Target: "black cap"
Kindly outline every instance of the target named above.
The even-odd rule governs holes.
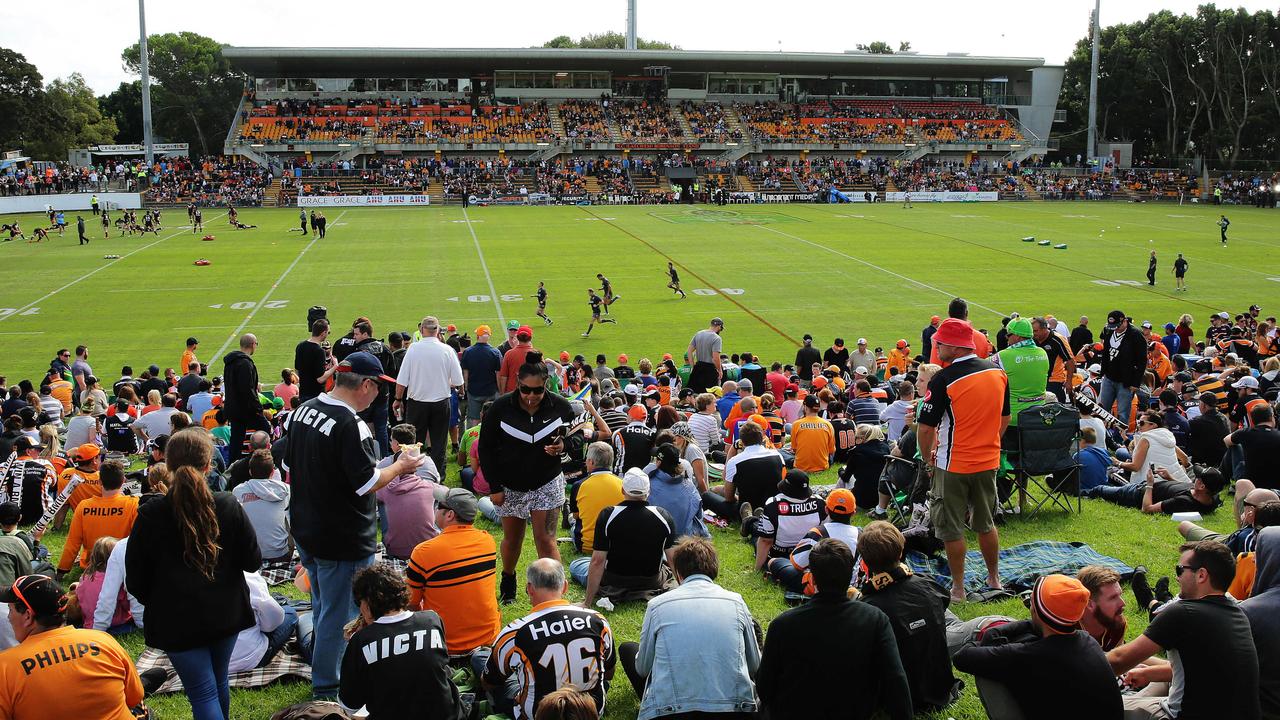
[[[658,466],[673,466],[678,464],[681,456],[679,451],[671,443],[665,443],[657,448],[654,453]]]
[[[1213,368],[1212,361],[1206,358],[1203,358],[1198,360],[1194,363],[1193,368],[1196,372],[1205,373],[1211,373]]]
[[[14,444],[15,450],[20,453],[25,452],[31,449],[35,449],[40,450],[44,448],[43,444],[27,435],[18,437]]]
[[[812,341],[814,337],[810,334],[807,333],[803,335],[802,340],[807,341]]]
[[[1183,371],[1176,373],[1172,376],[1172,380],[1174,380],[1185,383],[1189,383],[1193,381],[1193,377],[1188,372]]]
[[[193,337],[188,337],[186,343],[188,346],[193,345],[197,345],[199,342],[197,338]]]
[[[13,603],[26,607],[38,616],[60,615],[63,611],[63,593],[59,583],[45,575],[27,575],[18,578],[11,586],[0,589],[0,602]]]
[[[788,470],[786,476],[777,486],[779,491],[792,497],[801,498],[807,498],[810,494],[810,479],[808,475],[805,471],[796,469]]]
[[[1112,310],[1107,317],[1107,325],[1117,325],[1124,321],[1127,316],[1122,310]]]

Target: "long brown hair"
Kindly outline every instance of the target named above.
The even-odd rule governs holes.
[[[188,565],[200,572],[207,580],[212,581],[221,548],[217,542],[220,533],[212,496],[205,475],[210,465],[214,448],[207,431],[198,427],[189,427],[173,433],[165,447],[166,465],[172,473],[172,484],[168,493],[183,539],[185,559]]]
[[[90,550],[88,560],[82,576],[86,578],[96,573],[105,572],[109,558],[117,543],[117,539],[109,536],[103,536],[96,541]]]

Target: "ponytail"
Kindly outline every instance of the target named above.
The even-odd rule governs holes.
[[[220,533],[212,496],[205,475],[212,458],[213,446],[206,431],[198,427],[190,427],[175,433],[166,445],[166,464],[173,475],[168,493],[183,541],[185,562],[209,581],[213,580],[219,554],[221,549],[217,542]]]

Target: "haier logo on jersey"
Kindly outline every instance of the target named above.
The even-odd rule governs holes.
[[[323,413],[318,411],[313,407],[304,406],[292,414],[291,425],[295,423],[301,423],[317,429],[322,435],[329,436],[337,421]]]
[[[588,618],[581,616],[572,616],[565,614],[562,619],[551,621],[544,619],[537,623],[529,626],[531,639],[548,638],[552,636],[566,633],[572,630],[582,630],[590,628]]]
[[[424,649],[428,632],[430,636],[430,648],[435,649],[444,649],[445,645],[440,632],[436,629],[429,630],[418,630],[412,633],[404,633],[369,643],[363,646],[362,650],[366,663],[371,665],[383,659],[394,656],[403,655],[411,650],[420,651]]]

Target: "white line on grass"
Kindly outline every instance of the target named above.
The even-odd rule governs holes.
[[[316,236],[301,250],[292,262],[269,288],[261,299],[257,302],[244,319],[229,336],[222,345],[211,357],[216,360],[221,357],[226,350],[252,320],[260,309],[270,300],[271,296],[297,265],[304,256],[320,238]],[[335,223],[343,217],[348,211],[344,210],[335,219]]]
[[[170,235],[156,240],[132,251],[107,264],[102,265],[91,271],[42,296],[28,304],[17,309],[11,313],[0,317],[0,322],[20,314],[25,310],[35,306],[47,299],[85,280],[103,270],[118,264],[131,256],[165,241],[184,233],[180,231]],[[222,213],[210,219],[213,220],[226,214]]]
[[[221,287],[185,287],[165,288],[143,287],[137,288],[125,288],[108,290],[107,292],[112,293],[152,292],[169,292],[192,291],[202,291],[222,289]]]
[[[490,290],[490,294],[499,319],[499,327],[507,325],[499,300],[499,298],[477,236],[466,209],[463,208],[464,219],[472,237],[476,250]]]
[[[755,225],[760,229],[778,234],[862,264],[923,288],[931,290],[951,298],[960,297],[957,294],[914,279],[870,262],[835,249],[764,225]],[[1000,317],[1006,314],[1003,312],[970,300],[968,304],[988,311]]]

